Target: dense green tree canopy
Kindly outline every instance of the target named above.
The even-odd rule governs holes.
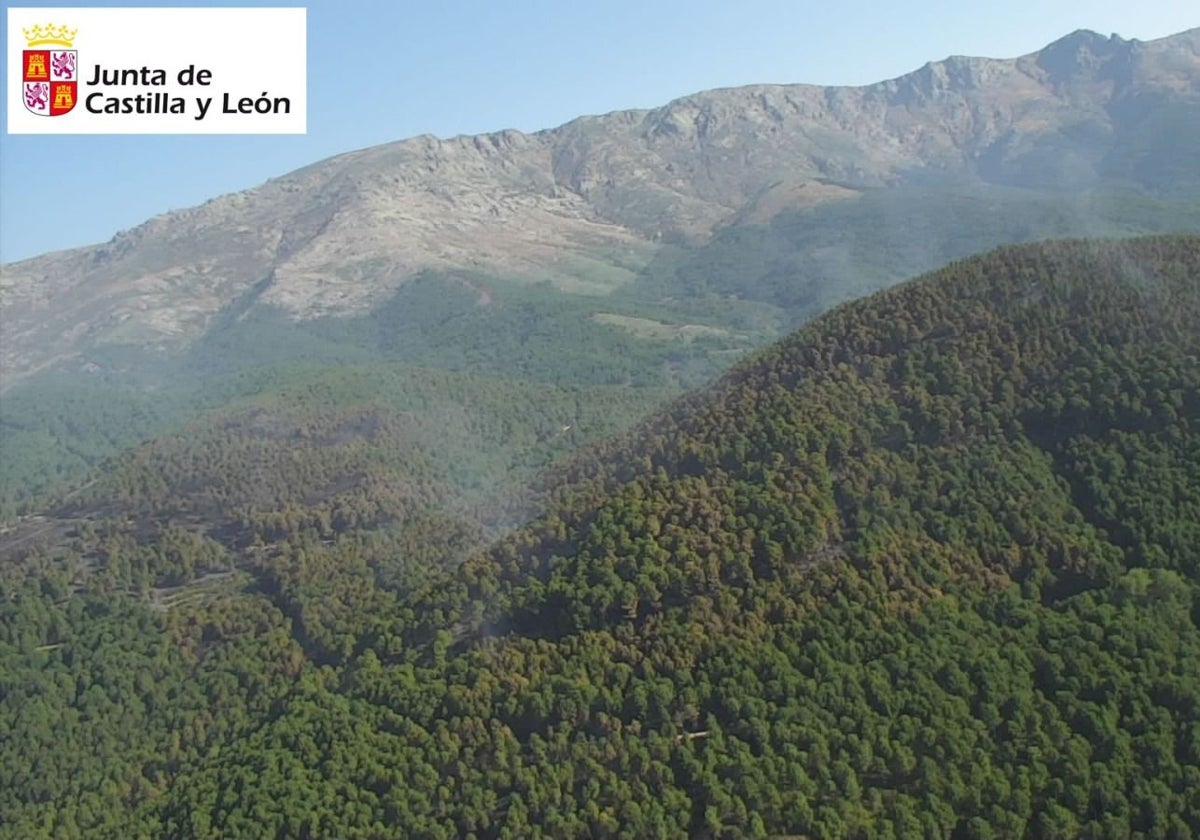
[[[637,427],[548,470],[522,498],[541,504],[535,520],[481,549],[504,504],[462,508],[464,479],[412,441],[420,422],[355,410],[265,427],[246,414],[143,449],[58,510],[75,518],[62,538],[34,540],[5,566],[0,636],[0,837],[507,837],[1192,838],[1200,828],[1200,238],[1178,236],[1119,242],[1072,241],[1002,249],[837,309]],[[296,447],[271,446],[277,429],[304,433]],[[211,510],[234,511],[213,529]]]

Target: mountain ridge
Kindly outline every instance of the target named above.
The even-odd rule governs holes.
[[[630,284],[666,242],[703,242],[723,225],[765,222],[784,210],[855,199],[864,189],[885,189],[910,182],[975,182],[1075,190],[1106,185],[1154,195],[1182,188],[1169,177],[1141,172],[1126,145],[1147,142],[1139,132],[1164,109],[1183,114],[1187,131],[1200,122],[1200,28],[1142,43],[1075,32],[1036,53],[1013,59],[948,58],[896,78],[866,86],[755,85],[698,92],[653,109],[615,111],[527,134],[512,130],[442,139],[424,135],[334,156],[242,192],[217,197],[199,206],[162,214],[103,243],[4,265],[0,315],[8,326],[0,361],[5,382],[86,354],[88,346],[131,346],[176,351],[201,335],[222,308],[272,272],[277,279],[259,301],[300,319],[362,313],[423,269],[469,270],[551,285],[570,294],[604,295]]]

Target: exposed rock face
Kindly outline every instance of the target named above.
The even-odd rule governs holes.
[[[1178,184],[1165,164],[1149,168],[1135,157],[1148,140],[1163,161],[1171,155],[1159,147],[1164,113],[1174,114],[1173,130],[1197,131],[1189,145],[1200,146],[1200,28],[1146,44],[1078,31],[1029,56],[1010,60],[954,57],[875,85],[851,88],[775,85],[716,90],[684,97],[658,109],[583,117],[555,129],[529,134],[513,131],[444,140],[423,136],[334,157],[242,193],[223,196],[198,207],[158,217],[105,243],[4,266],[0,289],[0,363],[8,383],[100,342],[176,349],[202,333],[214,314],[238,298],[276,305],[302,318],[362,311],[422,268],[465,268],[553,282],[568,290],[595,294],[629,279],[664,238],[701,239],[722,224],[760,222],[790,207],[853,198],[859,189],[911,182],[974,179],[1019,186],[1083,189],[1109,183],[1166,195]]]

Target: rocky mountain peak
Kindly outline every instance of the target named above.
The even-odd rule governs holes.
[[[1132,55],[1137,42],[1124,39],[1115,34],[1107,38],[1095,32],[1087,30],[1078,30],[1052,43],[1037,53],[1036,64],[1056,82],[1066,82],[1087,79],[1128,79]]]
[[[191,209],[165,214],[102,245],[49,255],[5,267],[0,283],[0,318],[6,329],[0,352],[0,381],[79,357],[83,348],[107,344],[181,347],[203,334],[218,313],[269,275],[276,280],[255,300],[299,318],[362,313],[423,270],[474,270],[528,282],[548,281],[561,290],[602,293],[628,282],[665,241],[702,241],[724,225],[763,222],[789,210],[931,179],[976,180],[1009,187],[1064,186],[1093,189],[1124,166],[1123,186],[1178,184],[1170,166],[1121,162],[1175,125],[1176,157],[1200,146],[1186,136],[1200,107],[1200,29],[1144,43],[1080,30],[1022,59],[996,59],[955,56],[891,80],[865,86],[757,85],[699,92],[655,108],[581,117],[559,127],[528,134],[513,130],[443,139],[426,135],[347,153]]]

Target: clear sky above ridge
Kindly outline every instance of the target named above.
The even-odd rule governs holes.
[[[307,4],[296,2],[86,2],[24,0],[7,6],[308,5],[308,135],[300,136],[0,136],[0,261],[14,261],[48,251],[102,241],[159,213],[191,206],[223,193],[244,189],[333,154],[424,133],[446,136],[511,128],[529,131],[555,126],[578,115],[657,105],[698,90],[762,82],[855,85],[891,78],[953,54],[1011,57],[1031,52],[1078,28],[1147,41],[1200,25],[1200,4],[1190,0],[1018,0],[999,2],[868,0],[679,0],[607,0],[592,3],[563,0],[446,0],[432,3],[407,0],[324,0]],[[0,84],[11,84],[0,67]]]

